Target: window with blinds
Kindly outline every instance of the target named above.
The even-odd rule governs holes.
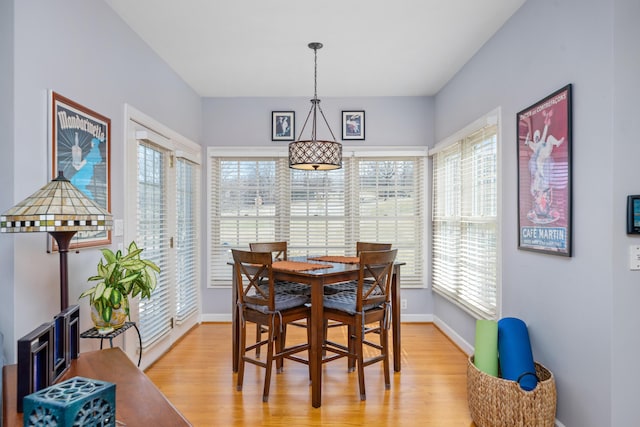
[[[179,324],[198,310],[198,276],[199,272],[198,219],[199,170],[196,164],[179,157],[176,161],[176,235],[174,245],[176,253],[176,295],[175,302],[176,322]]]
[[[345,172],[345,168],[331,171],[313,171],[314,173],[302,170],[291,169],[291,180],[289,192],[288,214],[288,246],[290,255],[311,255],[344,254],[348,244],[346,234]]]
[[[290,169],[286,158],[248,158],[210,156],[209,209],[209,286],[229,286],[231,281],[230,252],[232,248],[247,248],[251,241],[287,241],[289,255],[355,255],[355,241],[390,242],[399,249],[398,260],[406,263],[402,271],[402,286],[424,286],[424,233],[424,157],[390,158],[373,158],[357,157],[343,158],[343,169],[328,171],[305,171]]]
[[[166,170],[165,165],[167,154],[163,149],[140,141],[138,148],[137,221],[137,246],[144,249],[142,256],[155,262],[161,269],[156,288],[149,300],[141,300],[139,306],[139,324],[143,347],[149,345],[171,329],[171,317],[172,313],[169,277],[170,273],[169,256],[169,238],[166,205]]]
[[[434,290],[480,318],[492,319],[497,317],[497,299],[498,217],[497,154],[498,126],[489,123],[437,151],[433,156],[432,251],[432,281]]]

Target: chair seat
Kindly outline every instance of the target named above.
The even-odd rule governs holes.
[[[345,312],[351,315],[356,315],[356,292],[345,291],[334,294],[324,296],[324,308],[333,309]],[[381,306],[381,304],[370,304],[363,307],[364,311],[366,311]]]
[[[281,311],[305,305],[308,301],[308,297],[304,296],[285,293],[276,293],[275,298],[275,311]],[[261,305],[256,305],[248,303],[247,302],[246,306],[252,309],[264,314],[268,314],[269,311],[267,306]]]
[[[274,285],[277,292],[290,293],[290,294],[310,296],[311,292],[311,287],[302,283],[287,281],[276,280]]]
[[[287,281],[281,281],[279,280],[274,282],[274,288],[277,294],[283,293],[286,294],[300,295],[305,296],[309,298],[311,294],[311,287],[307,285],[295,282]],[[268,284],[264,283],[259,285],[260,289],[268,295],[269,288]]]

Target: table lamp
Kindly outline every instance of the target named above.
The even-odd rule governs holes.
[[[112,216],[108,211],[86,196],[66,179],[60,170],[58,177],[24,200],[0,215],[0,233],[47,232],[56,240],[60,257],[60,300],[61,312],[68,308],[68,288],[67,255],[71,240],[77,231],[106,231],[111,229],[112,223]]]

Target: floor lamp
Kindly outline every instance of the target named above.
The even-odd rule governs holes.
[[[60,258],[60,300],[61,312],[68,308],[68,282],[67,255],[72,238],[79,231],[106,231],[111,229],[112,223],[112,217],[110,213],[80,191],[60,172],[59,176],[24,200],[0,215],[0,232],[13,233],[38,232],[48,232],[56,241]]]

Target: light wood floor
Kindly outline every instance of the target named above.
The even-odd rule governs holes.
[[[346,358],[323,365],[322,408],[312,408],[307,366],[286,360],[284,373],[277,374],[273,371],[269,403],[263,403],[261,399],[264,375],[263,369],[247,363],[243,389],[240,393],[235,387],[236,377],[231,368],[231,323],[206,323],[195,327],[169,352],[145,372],[149,377],[194,426],[284,426],[288,427],[309,426],[402,426],[473,427],[467,406],[466,389],[466,355],[432,324],[402,324],[402,372],[392,374],[391,390],[385,391],[381,363],[365,368],[367,400],[363,402],[359,400],[357,373],[346,373]],[[339,338],[345,328],[331,328],[332,339]],[[289,336],[294,341],[301,328],[290,328]]]

